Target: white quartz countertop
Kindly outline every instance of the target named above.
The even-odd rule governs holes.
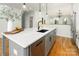
[[[38,32],[36,31],[38,31],[37,28],[28,28],[21,32],[16,34],[6,34],[2,33],[2,35],[3,35],[9,39],[10,40],[23,47],[24,48],[28,47],[29,46],[44,36],[55,29],[57,28],[54,27],[52,28],[46,28],[48,31],[44,33]]]

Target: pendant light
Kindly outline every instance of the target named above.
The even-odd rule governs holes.
[[[48,15],[47,8],[48,10],[47,6],[47,2],[46,5],[46,15]]]
[[[27,3],[23,3],[22,7],[24,11],[29,11],[28,5],[25,4]]]
[[[39,3],[39,14],[41,14],[41,3]]]
[[[48,4],[46,2],[46,16],[48,19]]]
[[[25,9],[26,7],[26,2],[25,4],[24,2],[22,7]]]
[[[48,7],[47,6],[48,4],[46,2],[46,12],[45,16],[46,14],[46,19],[48,19]]]

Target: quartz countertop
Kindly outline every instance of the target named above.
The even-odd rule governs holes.
[[[43,37],[47,34],[54,30],[55,29],[57,28],[53,27],[51,28],[43,28],[45,29],[49,30],[48,31],[44,33],[38,32],[36,31],[38,31],[37,28],[29,28],[23,29],[25,30],[21,32],[16,34],[8,34],[2,33],[2,35],[3,35],[9,39],[10,40],[14,42],[20,46],[23,46],[21,47],[26,48],[38,40]]]

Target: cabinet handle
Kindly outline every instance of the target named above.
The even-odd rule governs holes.
[[[38,44],[37,43],[35,47],[39,46],[42,42],[41,40]]]

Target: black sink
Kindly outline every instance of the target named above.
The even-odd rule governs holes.
[[[43,29],[36,32],[40,32],[43,33],[49,30]]]

